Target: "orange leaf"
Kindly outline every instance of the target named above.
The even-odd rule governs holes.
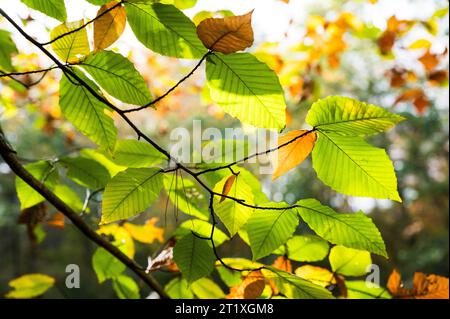
[[[126,14],[124,6],[119,5],[102,16],[95,21],[94,22],[94,52],[107,48],[117,40],[123,32],[125,28],[126,22]],[[97,16],[101,15],[104,12],[114,6],[118,3],[116,1],[112,1],[100,7]]]
[[[448,71],[446,70],[438,70],[432,72],[428,75],[428,79],[431,85],[440,85],[447,81],[448,81]]]
[[[429,275],[419,272],[414,273],[413,280],[413,289],[404,289],[400,274],[395,268],[388,279],[387,288],[395,298],[418,299],[449,299],[449,279],[445,277],[434,275]]]
[[[439,59],[437,55],[433,54],[432,55],[428,49],[423,56],[422,56],[418,59],[423,65],[427,71],[432,71],[439,63]]]
[[[275,164],[275,171],[272,178],[274,180],[287,172],[304,161],[312,150],[316,139],[316,134],[313,132],[306,134],[307,130],[296,130],[286,134],[278,139],[278,147],[281,147],[276,151],[277,161]],[[295,139],[296,140],[284,146],[283,145]]]
[[[54,214],[51,219],[46,222],[47,225],[55,228],[59,228],[61,229],[65,227],[64,215],[60,212],[58,212]]]
[[[277,259],[273,262],[272,266],[276,268],[287,272],[292,273],[292,266],[291,262],[287,257],[283,256],[280,256],[276,258]]]
[[[225,182],[222,191],[222,195],[227,195],[230,191],[232,187],[236,177],[236,175],[232,174]],[[222,196],[219,202],[219,203],[225,200],[227,198]]]
[[[231,288],[229,294],[225,297],[228,299],[255,299],[259,297],[262,293],[265,287],[265,281],[261,271],[253,271],[245,277],[245,279],[237,286]]]
[[[395,43],[396,37],[396,33],[392,31],[386,30],[377,41],[381,54],[386,55],[390,53]]]
[[[19,224],[25,224],[27,228],[27,234],[30,240],[34,244],[36,244],[38,240],[34,232],[36,226],[44,221],[47,215],[47,208],[46,203],[42,202],[28,208],[22,210],[19,216],[18,221]]]
[[[227,54],[242,50],[252,45],[254,40],[253,31],[251,24],[251,20],[253,11],[252,11],[244,15],[238,16],[233,16],[222,18],[209,18],[202,21],[197,27],[197,33],[200,39],[207,48],[211,50],[221,52]]]

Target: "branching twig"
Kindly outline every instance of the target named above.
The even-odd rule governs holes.
[[[117,7],[122,5],[122,4],[126,2],[127,1],[121,1],[109,8],[97,16],[93,19],[74,29],[68,32],[62,34],[49,41],[44,43],[40,43],[40,45],[45,46],[55,42],[56,41],[62,38],[79,31],[95,21],[108,13],[113,10]]]
[[[127,113],[136,112],[147,108],[154,105],[163,99],[167,96],[173,91],[182,83],[185,81],[194,74],[194,73],[200,66],[207,57],[207,56],[211,54],[211,51],[208,51],[198,62],[192,70],[185,76],[181,79],[172,87],[162,95],[150,102],[144,105],[139,107],[126,110],[123,111],[123,113]]]

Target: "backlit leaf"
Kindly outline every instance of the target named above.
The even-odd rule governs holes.
[[[156,168],[131,168],[121,172],[114,177],[106,187],[103,196],[102,215],[101,222],[102,224],[128,218],[136,215],[146,210],[159,195],[163,183],[161,170]]]
[[[184,278],[190,283],[207,276],[211,273],[214,267],[215,256],[207,240],[201,239],[197,237],[193,234],[189,233],[177,241],[173,253],[174,259]]]
[[[228,299],[256,299],[260,297],[265,287],[265,281],[264,277],[260,271],[252,271],[246,276],[240,284],[230,289],[230,293],[225,297]]]
[[[110,51],[100,51],[84,60],[81,65],[105,91],[112,96],[124,102],[137,105],[142,105],[151,101],[152,97],[144,80],[131,62],[120,54]]]
[[[116,144],[115,149],[113,155],[114,162],[120,165],[130,167],[137,168],[146,167],[157,164],[161,163],[166,158],[152,146],[148,143],[135,140],[118,140]]]
[[[280,130],[285,127],[286,119],[286,105],[283,92],[277,76],[266,64],[260,61],[252,55],[247,53],[238,53],[227,55],[217,53],[208,57],[206,68],[207,82],[210,89],[211,96],[214,101],[220,105],[223,110],[243,122],[257,127]]]
[[[134,280],[134,279],[128,276],[124,275],[120,275],[114,278],[113,279],[113,287],[117,294],[120,299],[140,299],[139,288],[137,284]]]
[[[293,209],[288,209],[284,210],[256,210],[249,219],[245,227],[249,237],[251,250],[253,255],[253,259],[257,260],[268,255],[282,244],[286,242],[289,237],[291,237],[298,225],[298,219],[297,212]],[[286,204],[281,204],[281,206],[286,206]]]
[[[389,199],[402,202],[397,190],[397,181],[393,164],[386,153],[385,149],[377,148],[369,144],[362,138],[355,136],[342,136],[335,133],[327,133],[321,132],[312,153],[313,166],[320,180],[335,190],[346,195],[368,197],[384,199]]]
[[[80,30],[67,35],[57,40],[51,44],[52,49],[60,59],[64,62],[75,63],[85,56],[89,55],[90,51],[86,28],[79,29]],[[50,39],[52,40],[61,35],[67,33],[76,29],[80,27],[84,24],[84,20],[81,20],[73,22],[67,22],[60,25],[56,27],[51,31],[50,35]]]
[[[99,189],[104,188],[109,181],[111,177],[108,171],[102,165],[97,162],[93,160],[81,157],[69,158],[71,157],[67,157],[60,159],[61,163],[68,168],[67,176],[74,181],[84,187],[89,188],[95,190]]]
[[[192,21],[174,6],[157,3],[134,3],[126,2],[126,7],[128,22],[131,28],[139,41],[147,47],[152,50],[163,55],[181,58],[200,58],[207,52],[196,33],[195,26]]]
[[[357,281],[346,281],[345,284],[347,288],[347,298],[350,299],[391,299],[391,296],[388,291],[384,288],[378,286],[373,283],[361,280]]]
[[[197,219],[191,219],[186,221],[179,225],[177,229],[174,233],[174,236],[178,239],[183,237],[187,234],[193,231],[197,234],[202,237],[210,237],[212,230],[212,225],[206,221]],[[217,248],[219,246],[230,238],[222,231],[216,227],[214,231],[214,241]]]
[[[211,50],[223,53],[228,54],[243,50],[252,45],[254,40],[251,19],[253,11],[252,11],[244,15],[221,18],[209,18],[202,21],[197,27],[197,33],[200,39],[207,48]]]
[[[163,244],[164,238],[164,229],[160,228],[155,225],[158,220],[159,219],[154,217],[146,221],[144,225],[138,225],[127,222],[122,226],[127,230],[134,239],[140,242],[148,244],[152,244],[156,240]]]
[[[67,18],[66,10],[64,0],[20,0],[29,7],[33,9],[37,10],[41,12],[62,22],[64,22]]]
[[[361,212],[354,214],[338,214],[329,207],[321,205],[316,199],[307,199],[296,202],[301,207],[297,209],[301,217],[308,225],[315,232],[321,237],[335,244],[357,249],[366,250],[383,256],[387,256],[384,243],[379,231],[373,223],[371,219]]]
[[[336,284],[336,280],[334,274],[330,271],[328,269],[311,265],[303,265],[295,270],[296,275],[313,283],[320,286],[325,287]]]
[[[190,287],[192,291],[198,298],[203,299],[221,299],[225,297],[225,295],[221,288],[215,282],[210,279],[206,278],[202,278],[192,283]]]
[[[237,232],[248,220],[253,212],[253,208],[247,207],[240,204],[233,200],[228,198],[221,202],[219,198],[216,195],[214,205],[215,212],[224,224],[231,236],[234,236]],[[252,205],[253,203],[253,195],[252,190],[248,184],[238,175],[230,190],[228,195],[234,198],[240,199],[244,199],[246,203]],[[223,189],[226,181],[229,177],[225,177],[214,186],[214,191],[220,194]]]
[[[311,262],[315,261],[319,261],[323,259],[327,256],[329,249],[328,243],[324,240],[317,236],[311,235],[303,235],[299,236],[295,236],[290,239],[286,242],[287,252],[289,259],[297,261],[307,261]]]
[[[120,5],[102,15],[101,17],[94,21],[94,52],[104,49],[108,47],[112,44],[120,37],[123,32],[125,28],[126,22],[126,15],[125,8]],[[117,4],[117,1],[111,1],[100,8],[97,14],[98,17],[100,15]]]
[[[127,267],[120,261],[106,250],[103,248],[99,247],[95,252],[92,258],[92,262],[93,268],[97,276],[99,283],[101,283],[108,279],[110,279],[119,276]]]
[[[222,195],[228,195],[231,189],[236,177],[234,174],[227,178],[227,179],[224,184],[222,191]],[[226,197],[221,197],[220,201],[218,202],[223,202],[223,199],[224,201]]]
[[[11,71],[13,67],[11,63],[11,55],[16,53],[18,52],[15,44],[12,40],[10,34],[10,33],[5,30],[0,30],[0,66],[1,70],[6,71]]]
[[[313,149],[316,138],[316,133],[314,132],[309,133],[305,130],[294,130],[278,138],[278,145],[279,149],[274,153],[277,158],[276,159],[272,180],[276,179],[290,170],[303,162]],[[286,143],[290,144],[285,145]]]
[[[392,113],[380,107],[371,104],[367,104],[351,98],[336,96],[332,96],[315,102],[309,111],[306,120],[307,123],[323,132],[337,133],[341,135],[352,136],[359,136],[372,135],[387,130],[404,119],[403,117]]]
[[[116,142],[117,130],[111,117],[104,113],[104,104],[99,101],[84,87],[80,85],[76,85],[69,80],[66,76],[63,76],[60,82],[60,98],[59,103],[63,114],[79,131],[104,148],[112,151]],[[95,88],[95,85],[89,81],[88,84]]]
[[[372,263],[371,257],[369,252],[365,251],[348,248],[341,246],[336,246],[331,249],[329,257],[330,264],[334,273],[338,273],[347,276],[362,276],[368,272],[368,268]]]
[[[193,299],[194,295],[192,291],[188,282],[180,277],[171,280],[164,288],[164,289],[167,293],[172,299]]]

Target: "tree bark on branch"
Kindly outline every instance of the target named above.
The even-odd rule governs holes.
[[[144,269],[133,260],[128,257],[115,246],[88,226],[79,215],[79,214],[70,207],[43,184],[27,171],[18,159],[15,151],[11,149],[3,134],[0,129],[0,154],[13,172],[46,199],[50,203],[63,214],[87,237],[98,245],[106,250],[119,260],[131,270],[147,284],[151,288],[159,294],[161,298],[165,299],[169,298],[159,283],[150,275],[146,273]]]

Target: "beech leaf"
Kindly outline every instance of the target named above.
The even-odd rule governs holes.
[[[121,6],[116,7],[105,14],[103,14],[105,11],[117,5],[117,1],[112,1],[100,7],[96,17],[103,15],[97,19],[94,23],[94,52],[105,49],[115,42],[119,38],[123,32],[125,28],[126,22],[126,14],[125,7]]]

